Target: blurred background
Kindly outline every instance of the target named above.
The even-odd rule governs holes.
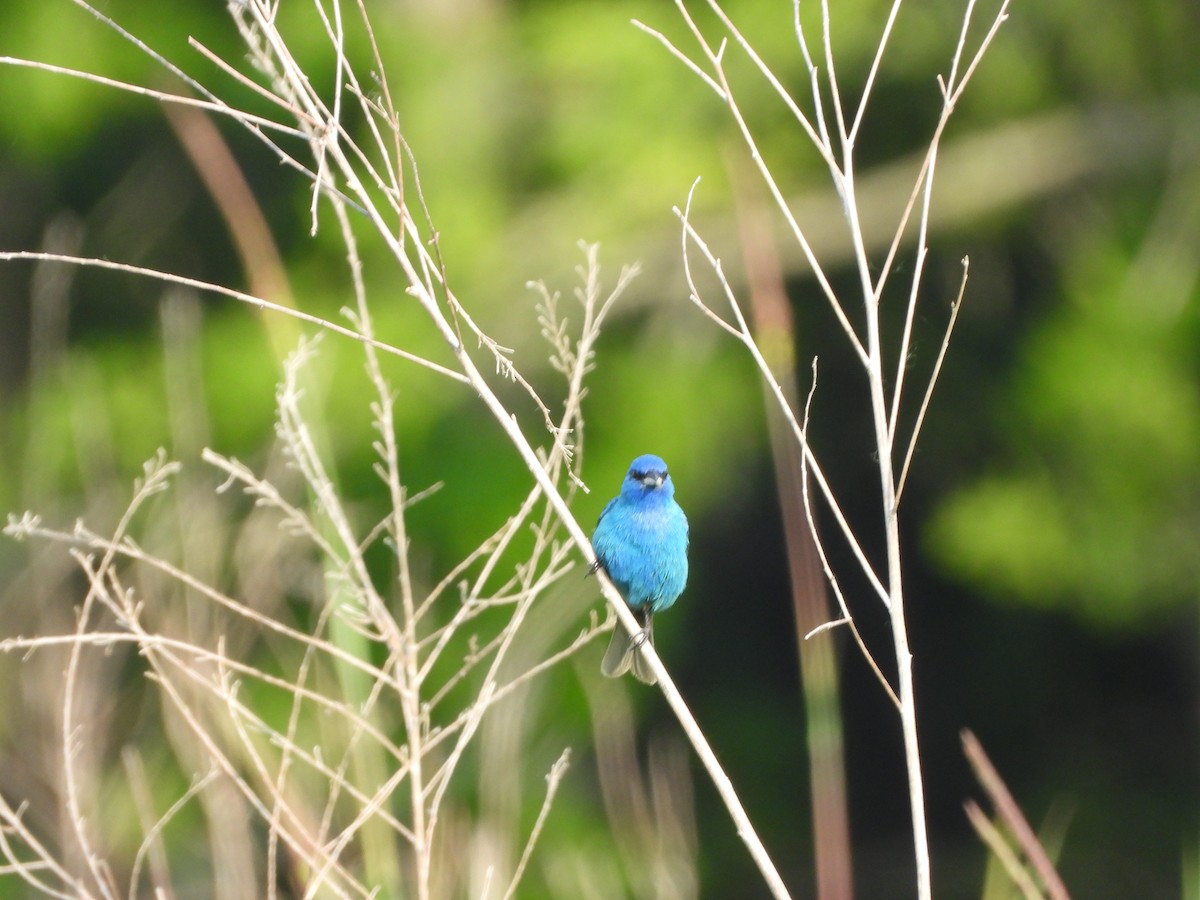
[[[963,815],[963,800],[981,795],[960,750],[959,729],[974,730],[1034,825],[1053,823],[1064,881],[1078,897],[1200,897],[1197,591],[1200,587],[1200,68],[1197,3],[1058,0],[1014,7],[945,134],[910,371],[914,386],[930,371],[969,255],[967,295],[905,492],[901,527],[937,896],[979,896],[987,857]],[[559,396],[526,281],[542,279],[569,298],[582,257],[576,241],[598,242],[610,282],[626,262],[643,268],[601,339],[587,401],[579,519],[590,526],[637,453],[666,457],[693,531],[689,590],[657,627],[658,646],[796,896],[811,896],[814,873],[805,720],[784,537],[761,388],[747,355],[686,301],[673,213],[699,176],[694,220],[741,286],[739,215],[762,200],[727,114],[711,91],[629,20],[638,18],[690,49],[689,36],[671,4],[566,0],[386,0],[369,6],[454,291],[545,397]],[[304,330],[236,303],[114,273],[12,262],[0,265],[0,510],[111,530],[143,461],[164,446],[208,492],[221,481],[198,460],[202,446],[252,461],[268,458],[280,361]],[[167,117],[155,102],[70,78],[4,65],[0,78],[0,249],[76,253],[158,268],[247,290],[328,318],[352,301],[343,247],[330,226],[311,236],[308,185],[233,124]],[[413,511],[412,538],[430,584],[503,521],[528,490],[528,475],[474,397],[400,361],[386,363],[397,390],[402,465],[409,488],[446,487]],[[568,742],[576,753],[521,896],[563,896],[564,868],[616,851],[593,781],[596,696],[632,705],[637,753],[687,766],[673,720],[655,690],[600,682],[595,645],[545,679],[533,720],[529,807],[541,803],[540,776]],[[903,7],[859,142],[858,171],[870,254],[880,262],[941,107],[936,75],[948,71],[964,4],[938,0]],[[912,844],[898,719],[846,635],[830,633],[838,652],[854,872],[859,897],[909,896]],[[849,515],[882,568],[866,386],[803,259],[781,230],[775,235],[793,315],[803,389],[812,355],[821,356],[811,438]],[[739,95],[765,155],[835,286],[854,297],[846,228],[820,162],[789,115],[745,66],[735,65]],[[174,91],[169,75],[72,3],[0,4],[0,52]],[[319,348],[326,389],[319,401],[342,490],[372,521],[388,502],[375,477],[360,348],[329,335]],[[189,36],[236,64],[244,55],[222,5],[180,0],[170,7],[114,0],[104,12],[232,103],[262,105],[188,45]],[[31,559],[50,549],[0,542],[0,637],[69,630],[82,582],[31,578]],[[693,765],[696,896],[762,897],[767,893],[705,776]],[[34,674],[53,680],[62,669],[0,658],[0,787],[10,799],[38,794]],[[364,244],[365,272],[381,339],[446,358],[379,245]],[[786,2],[728,0],[726,9],[796,97],[809,96]],[[835,49],[844,96],[859,96],[889,4],[851,0],[833,4]],[[284,4],[280,14],[316,85],[328,87],[334,60],[307,6]],[[886,672],[891,649],[884,611],[851,579],[851,607]],[[559,629],[572,634],[600,602],[593,586],[569,575]],[[913,255],[908,244],[885,311],[885,345],[896,346]],[[233,232],[259,215],[271,240],[250,256]],[[230,220],[215,195],[238,180],[248,183],[246,206]],[[595,896],[656,896],[627,872]],[[229,151],[231,168],[206,175],[201,167]],[[138,697],[114,721],[138,722]],[[531,435],[540,420],[528,406],[519,409]]]

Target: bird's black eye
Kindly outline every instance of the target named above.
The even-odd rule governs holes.
[[[630,474],[634,480],[641,481],[646,477],[646,473],[641,471],[635,470],[631,470]]]

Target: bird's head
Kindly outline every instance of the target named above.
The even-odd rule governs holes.
[[[651,454],[646,454],[635,459],[631,465],[622,486],[622,495],[638,497],[657,492],[668,497],[673,496],[673,487],[665,461],[659,457]]]

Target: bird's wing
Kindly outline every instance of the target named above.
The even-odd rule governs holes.
[[[588,569],[586,575],[590,575],[600,569],[605,569],[607,572],[606,563],[600,551],[595,545],[594,536],[593,537],[593,549],[597,556],[594,562]],[[599,529],[600,523],[613,507],[616,503],[618,498],[613,498],[608,502],[598,518],[596,528]]]
[[[598,518],[597,525],[599,524],[614,506],[617,502],[619,498],[615,497],[608,502]]]

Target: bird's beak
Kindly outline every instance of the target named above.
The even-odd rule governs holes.
[[[655,488],[661,487],[665,479],[661,473],[648,473],[642,480],[642,482],[646,487]]]

